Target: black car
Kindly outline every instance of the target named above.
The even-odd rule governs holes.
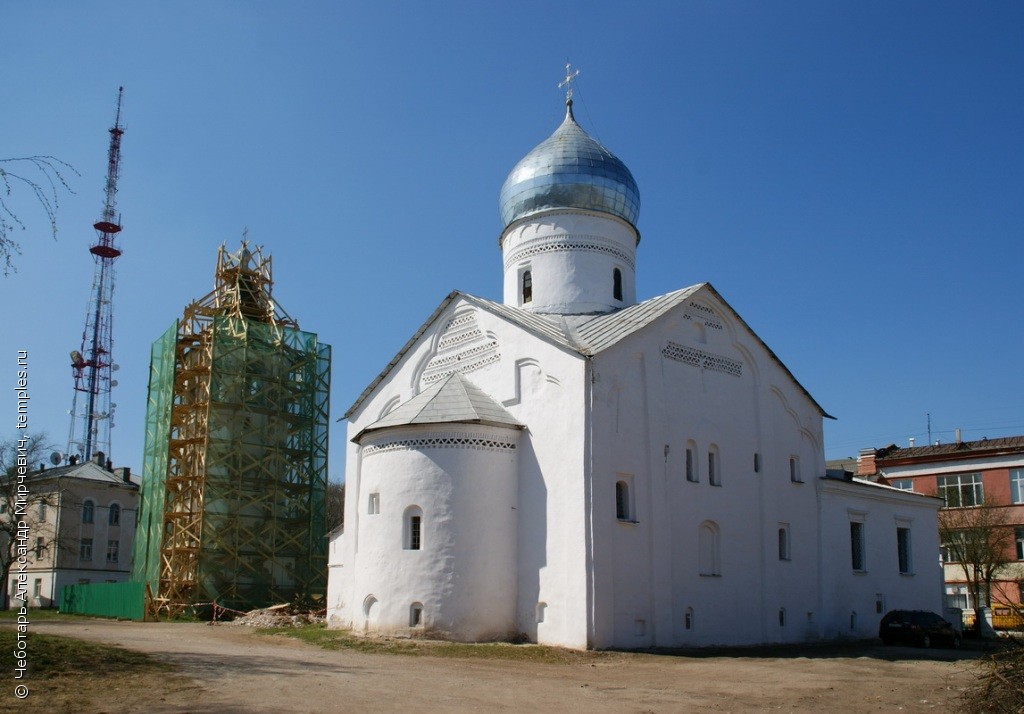
[[[894,610],[889,612],[882,618],[879,629],[879,636],[884,644],[905,643],[918,645],[927,648],[937,644],[944,643],[953,648],[959,648],[961,641],[960,633],[947,621],[933,612],[913,610]]]

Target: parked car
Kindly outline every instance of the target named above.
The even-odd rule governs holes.
[[[884,644],[905,643],[918,645],[927,648],[937,644],[944,643],[953,648],[959,648],[961,641],[960,633],[946,620],[934,612],[911,610],[893,610],[884,615],[879,625],[879,636]]]

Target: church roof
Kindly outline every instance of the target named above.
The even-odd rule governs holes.
[[[564,120],[552,135],[534,148],[515,165],[502,186],[499,202],[503,227],[507,227],[518,219],[551,209],[564,208],[579,208],[604,212],[619,217],[636,227],[641,199],[636,183],[625,164],[601,144],[586,133],[575,121],[569,99]]]
[[[518,421],[501,405],[459,372],[454,372],[445,379],[425,390],[361,431],[352,440],[357,441],[367,432],[388,427],[418,424],[462,423],[476,423],[523,428],[522,424]]]

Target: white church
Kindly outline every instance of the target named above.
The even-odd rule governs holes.
[[[822,422],[826,411],[708,282],[636,302],[639,192],[628,167],[575,123],[570,97],[562,125],[514,166],[500,192],[504,294],[501,304],[459,292],[449,294],[348,411],[345,526],[330,537],[328,625],[365,633],[436,636],[469,641],[515,638],[575,648],[636,648],[755,644],[874,637],[883,612],[896,608],[942,610],[942,586],[936,516],[941,500],[825,472]]]

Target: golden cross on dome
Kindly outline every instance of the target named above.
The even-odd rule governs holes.
[[[566,64],[566,75],[564,80],[558,84],[558,88],[566,88],[566,98],[567,102],[572,100],[572,88],[571,83],[575,77],[580,74],[580,70],[578,69],[573,72],[571,70],[571,65],[568,61]]]

